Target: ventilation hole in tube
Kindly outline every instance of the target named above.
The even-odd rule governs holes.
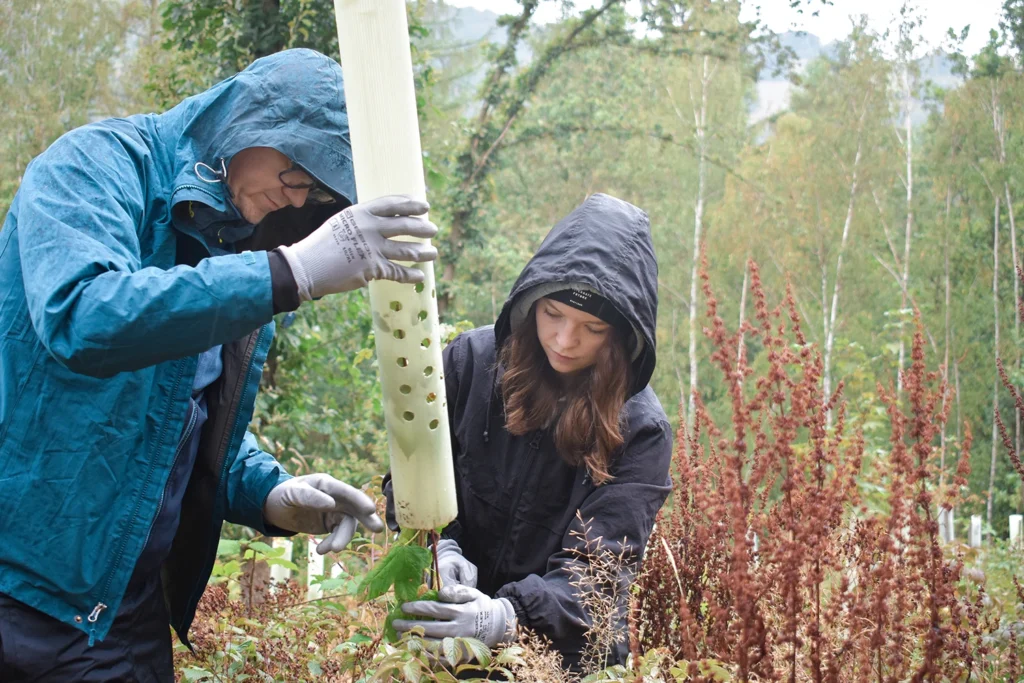
[[[399,367],[407,367],[408,365],[408,359],[404,357],[400,357],[397,359],[397,363]]]
[[[421,310],[418,315],[418,320],[423,321],[427,319],[429,315],[427,311],[423,310]]]
[[[439,425],[439,420],[435,419],[430,421],[429,426],[430,430],[436,430]]]
[[[423,372],[424,376],[428,377],[432,374],[434,369],[433,366],[426,366]]]
[[[399,389],[401,393],[407,395],[411,393],[412,389],[413,388],[409,385],[401,385]]]
[[[430,338],[424,338],[421,342],[421,347],[425,349],[430,347],[431,343],[431,342]]]
[[[390,309],[396,312],[402,310],[402,306],[401,302],[397,301],[391,301],[389,305]]]
[[[395,329],[393,334],[395,338],[400,340],[405,338],[405,334],[404,330],[399,329]]]
[[[403,414],[403,419],[408,422],[410,422],[414,420],[415,416],[413,412],[409,411],[405,411]]]
[[[431,392],[427,395],[426,400],[428,404],[433,403],[436,399],[436,393]]]
[[[415,285],[415,291],[418,293],[422,293],[424,289],[424,285],[423,283],[419,283]]]

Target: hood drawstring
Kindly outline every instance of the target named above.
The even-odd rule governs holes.
[[[234,202],[234,196],[231,187],[227,182],[228,178],[228,171],[225,157],[218,158],[220,166],[220,171],[203,162],[197,162],[194,166],[194,172],[197,178],[203,182],[213,184],[223,183],[224,195],[225,202],[234,212],[237,218],[244,219]],[[218,243],[223,244],[224,240],[218,231],[217,235]],[[204,176],[204,170],[213,176],[212,178]]]
[[[194,167],[194,174],[202,181],[208,183],[220,183],[225,181],[228,175],[226,167],[225,158],[221,157],[219,160],[221,168],[219,171],[212,167],[202,162],[197,162]],[[200,169],[207,169],[213,175],[212,179],[204,176]]]

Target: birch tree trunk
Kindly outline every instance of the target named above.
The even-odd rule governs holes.
[[[903,66],[904,108],[904,126],[906,165],[906,221],[901,296],[901,305],[899,329],[899,351],[897,385],[898,391],[902,391],[903,383],[902,375],[905,362],[905,346],[903,330],[904,326],[904,311],[906,310],[909,290],[909,273],[911,244],[914,214],[913,209],[913,148],[911,114],[912,97],[910,82],[909,65],[905,62]]]
[[[709,88],[714,72],[708,55],[704,55],[702,59],[699,100],[699,106],[696,102],[691,85],[690,96],[694,119],[696,144],[698,152],[698,183],[695,207],[689,312],[689,362],[690,376],[687,415],[687,424],[692,426],[695,407],[694,398],[698,385],[697,335],[698,331],[697,318],[698,286],[699,269],[702,247],[702,228],[705,206],[707,146],[706,130],[708,110]]]
[[[944,404],[947,399],[949,388],[949,372],[951,324],[950,305],[951,294],[950,277],[949,236],[949,222],[952,193],[951,188],[947,183],[946,207],[944,229],[944,292],[945,296],[944,307],[944,345],[943,382],[945,389],[943,398]],[[942,425],[940,437],[940,459],[939,482],[940,490],[944,484],[945,476],[945,465],[947,446],[947,436],[948,418]]]
[[[823,398],[826,402],[830,401],[832,390],[832,382],[831,371],[837,319],[837,314],[841,284],[841,274],[844,255],[854,215],[855,201],[858,182],[858,174],[862,153],[862,140],[859,139],[852,170],[848,204],[837,260],[836,270],[831,301],[825,333],[825,344],[823,376],[824,387]],[[832,413],[830,409],[826,416],[826,425],[830,428],[832,424]]]
[[[1000,198],[996,195],[994,203],[994,220],[993,269],[993,283],[992,287],[993,295],[994,327],[994,358],[998,358],[999,352],[999,311],[998,288],[999,260],[999,222]],[[986,521],[991,529],[993,502],[997,455],[997,437],[996,410],[998,406],[998,389],[999,381],[998,374],[993,375],[993,408],[991,443],[991,454],[989,478],[986,507]]]
[[[1014,288],[1014,351],[1015,355],[1014,364],[1016,376],[1020,377],[1021,360],[1020,343],[1021,339],[1020,334],[1020,280],[1015,271],[1021,266],[1018,257],[1016,239],[1014,210],[1008,182],[1004,181],[1005,200],[1009,219],[1011,242],[1011,255],[1013,264],[1011,269]],[[1014,410],[1015,422],[1014,438],[1015,452],[1020,453],[1021,449],[1021,420],[1020,411]],[[1005,148],[1003,161],[1005,162]]]
[[[1018,313],[1020,306],[1020,283],[1015,271],[1020,265],[1017,250],[1013,204],[1008,181],[1004,175],[1003,186],[1004,194],[1010,225],[1011,251],[1014,294],[1014,369],[1019,373],[1021,361],[1020,346],[1020,317]],[[1005,172],[1007,163],[1006,146],[1006,127],[1001,105],[1000,82],[996,76],[990,83],[990,106],[992,122],[1000,168]],[[1021,445],[1020,441],[1021,423],[1020,412],[1015,410],[1014,439],[1016,451],[1020,452]]]

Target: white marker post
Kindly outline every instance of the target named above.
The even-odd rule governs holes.
[[[954,542],[955,538],[955,521],[953,509],[949,508],[939,507],[938,514],[939,538],[941,542],[949,544]]]
[[[314,580],[324,575],[324,556],[316,552],[319,539],[310,535],[307,539],[307,600],[315,600],[322,597],[322,590],[319,582],[314,584]]]
[[[458,515],[445,393],[433,263],[421,264],[426,280],[420,285],[399,284],[388,281],[372,281],[369,289],[392,472],[397,521],[404,528],[425,530],[443,527]],[[404,194],[424,199],[425,187],[405,0],[335,0],[336,16],[358,198],[363,201],[390,194]]]
[[[291,575],[291,570],[287,567],[279,565],[272,565],[270,568],[271,580],[272,584],[286,584]],[[285,551],[280,559],[291,561],[293,557],[293,542],[289,538],[275,537],[272,542],[273,548],[283,548]]]
[[[1024,515],[1017,514],[1009,516],[1009,539],[1011,547],[1021,547],[1021,540],[1022,524],[1024,524]]]
[[[982,519],[981,515],[971,515],[970,527],[969,544],[972,547],[981,547],[982,543]]]

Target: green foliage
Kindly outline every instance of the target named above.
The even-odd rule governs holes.
[[[28,162],[62,134],[93,119],[117,113],[116,95],[111,79],[127,26],[120,4],[113,0],[71,0],[57,4],[18,1],[0,3],[0,102],[0,199],[0,223],[5,216]]]
[[[294,473],[326,471],[358,486],[386,470],[386,439],[373,351],[373,341],[367,294],[361,291],[324,299],[303,307],[294,315],[279,317],[275,339],[268,357],[252,427],[265,450],[274,454]]]
[[[176,48],[188,54],[216,79],[227,77],[243,69],[256,58],[294,47],[311,47],[327,54],[337,54],[337,34],[333,3],[329,0],[243,0],[239,2],[225,2],[221,0],[169,0],[163,7],[164,29],[169,33],[164,48]]]
[[[425,590],[424,579],[432,561],[432,551],[416,543],[421,534],[415,531],[403,530],[398,542],[392,546],[386,554],[365,576],[357,589],[357,595],[364,600],[372,600],[381,596],[393,588],[395,598],[385,622],[384,638],[390,642],[398,641],[399,637],[392,624],[396,618],[417,619],[417,617],[405,614],[400,607],[405,603],[419,599],[426,600],[435,600],[437,596],[436,590]]]

